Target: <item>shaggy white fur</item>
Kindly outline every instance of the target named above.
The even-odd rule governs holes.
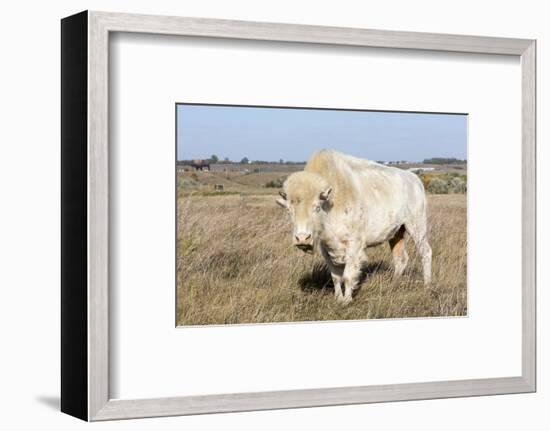
[[[401,169],[385,166],[372,161],[351,156],[332,150],[321,150],[313,155],[307,163],[303,171],[290,175],[285,182],[278,203],[287,209],[293,222],[293,241],[296,246],[307,252],[318,249],[324,257],[330,269],[335,289],[336,299],[344,304],[352,301],[352,293],[357,284],[361,268],[366,260],[366,248],[389,241],[394,259],[395,274],[399,276],[405,269],[408,259],[404,244],[406,232],[412,237],[422,260],[424,281],[427,286],[431,281],[431,270],[432,252],[426,236],[427,230],[427,204],[423,184],[415,174]]]

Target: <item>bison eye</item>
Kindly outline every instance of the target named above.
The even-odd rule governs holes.
[[[316,212],[316,213],[320,212],[321,208],[321,207],[322,206],[318,205],[316,207],[315,205],[314,212]]]

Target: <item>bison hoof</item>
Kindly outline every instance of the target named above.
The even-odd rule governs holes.
[[[340,296],[342,297],[338,297],[337,300],[341,305],[347,305],[351,303],[352,301],[352,297],[348,297]]]

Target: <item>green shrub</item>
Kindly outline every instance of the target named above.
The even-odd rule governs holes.
[[[419,176],[425,188],[428,193],[437,194],[460,193],[467,193],[467,176],[465,175],[454,172],[442,173],[436,173],[430,172],[420,174]]]
[[[427,186],[427,190],[429,193],[436,194],[447,194],[449,191],[449,186],[447,182],[440,178],[436,177],[432,179],[431,180]]]
[[[268,182],[265,185],[266,188],[280,188],[282,187],[285,180],[286,180],[286,176],[284,176]]]
[[[199,184],[196,180],[191,177],[185,176],[181,176],[181,174],[178,178],[177,185],[178,183],[178,188],[193,189],[194,189],[198,188]]]
[[[467,189],[467,186],[466,181],[459,177],[455,177],[450,180],[449,185],[449,189],[451,193],[466,193]]]

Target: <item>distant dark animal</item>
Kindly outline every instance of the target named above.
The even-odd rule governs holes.
[[[200,159],[195,159],[197,160],[193,160],[191,165],[195,170],[208,171],[210,170],[210,165],[209,161]]]

